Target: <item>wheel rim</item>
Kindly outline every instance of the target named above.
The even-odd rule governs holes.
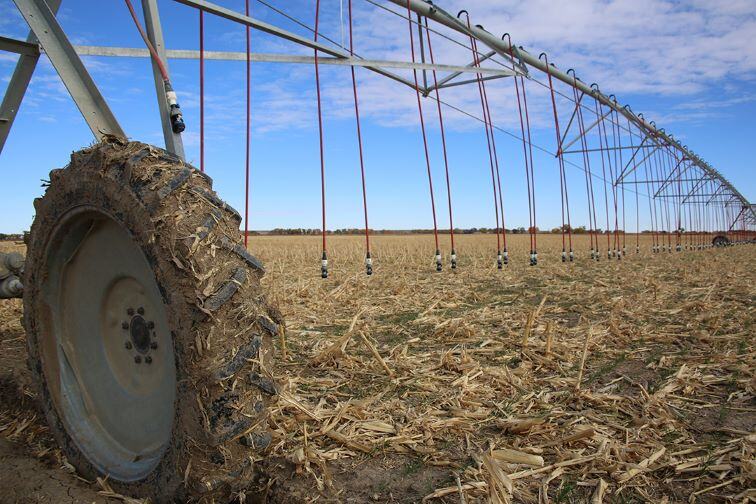
[[[174,413],[176,374],[172,340],[165,308],[154,273],[145,256],[128,231],[107,215],[95,210],[80,208],[68,214],[54,232],[47,249],[47,275],[42,286],[43,306],[43,368],[56,408],[70,436],[87,459],[101,472],[119,481],[134,481],[145,477],[156,467],[170,440]]]

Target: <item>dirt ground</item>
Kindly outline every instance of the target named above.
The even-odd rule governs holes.
[[[279,400],[269,423],[274,439],[263,469],[270,475],[268,502],[555,502],[756,502],[756,355],[754,348],[756,297],[756,247],[650,254],[650,238],[641,237],[641,253],[635,254],[635,236],[627,236],[627,258],[607,261],[605,241],[600,263],[588,260],[588,236],[575,237],[576,262],[560,262],[561,238],[539,235],[539,266],[527,266],[527,236],[508,237],[511,262],[502,272],[495,268],[496,239],[490,235],[458,236],[459,269],[434,273],[432,236],[374,236],[375,275],[364,275],[364,242],[358,237],[332,237],[329,243],[330,279],[320,280],[318,237],[250,237],[250,250],[266,263],[265,287],[286,318],[286,329],[277,344]],[[0,502],[108,502],[107,484],[82,481],[58,451],[29,393],[20,300],[0,301],[0,494]],[[0,242],[0,250],[23,247]],[[448,237],[442,236],[442,248],[448,253]],[[252,489],[240,499],[255,500]]]

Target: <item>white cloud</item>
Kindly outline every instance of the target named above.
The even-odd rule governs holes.
[[[632,102],[634,97],[663,96],[700,102],[699,95],[713,89],[738,90],[731,83],[756,79],[756,11],[751,0],[738,0],[724,4],[693,0],[685,4],[670,0],[578,0],[569,2],[497,0],[454,0],[435,3],[454,15],[461,7],[469,10],[473,24],[482,22],[491,33],[512,32],[515,43],[536,54],[546,49],[552,61],[564,69],[574,67],[585,82],[598,82],[605,93],[616,93],[621,101]],[[292,66],[262,87],[256,86],[256,95],[267,107],[261,131],[311,126],[314,109],[312,68]],[[410,59],[407,21],[363,1],[355,1],[355,49],[363,57],[406,61]],[[358,69],[360,102],[364,116],[388,127],[414,126],[419,122],[413,90],[363,69]],[[330,117],[347,117],[353,114],[349,72],[346,67],[322,68],[324,107]],[[516,131],[519,125],[512,79],[503,79],[487,85],[495,123]],[[534,128],[551,125],[551,103],[546,89],[534,82],[528,82],[528,97]],[[465,65],[471,61],[470,50],[434,34],[434,53],[438,63]],[[476,85],[443,89],[441,98],[480,117],[480,102]],[[321,28],[325,35],[339,41],[341,29],[337,2],[322,3]],[[698,106],[695,116],[681,108],[657,114],[658,122],[705,118],[707,114],[722,114],[721,108]],[[278,2],[271,3],[312,25],[313,7],[307,2]],[[309,54],[309,50],[295,50],[288,42],[257,36],[256,50],[271,49],[280,52]],[[449,111],[447,121],[451,128],[464,129],[480,125]],[[278,25],[287,22],[261,5],[255,13]],[[469,43],[465,37],[432,22],[432,27],[462,44]],[[436,114],[433,101],[424,100],[426,113]],[[229,32],[227,43],[238,43],[239,32]],[[404,9],[384,0],[383,5],[402,14]],[[298,27],[285,26],[309,37],[311,33]],[[534,78],[545,83],[545,76],[535,71]],[[570,94],[570,89],[560,83],[557,89]],[[560,110],[568,109],[566,102],[560,98]],[[396,72],[411,79],[411,72]]]

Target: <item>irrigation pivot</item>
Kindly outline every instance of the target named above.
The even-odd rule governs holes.
[[[359,156],[357,194],[364,223],[364,272],[376,276],[368,215],[368,183],[371,167],[363,122],[358,72],[371,72],[402,85],[416,107],[423,162],[419,169],[427,183],[429,239],[426,258],[436,272],[450,274],[464,268],[464,252],[455,241],[453,194],[462,172],[450,154],[457,138],[444,121],[452,111],[478,122],[485,135],[485,163],[469,167],[485,174],[484,198],[493,232],[486,252],[492,271],[505,270],[514,260],[538,267],[539,222],[546,221],[537,204],[555,197],[544,188],[547,177],[559,177],[561,268],[576,262],[629,261],[641,254],[641,221],[650,225],[651,255],[680,253],[753,242],[756,235],[756,208],[720,173],[664,129],[577,76],[574,70],[561,71],[543,52],[538,58],[515,44],[509,34],[496,35],[475,23],[474,13],[452,14],[425,0],[390,0],[388,6],[365,0],[404,23],[409,61],[363,59],[353,26],[353,0],[347,1],[348,43],[331,40],[322,31],[321,1],[314,1],[311,24],[260,1],[305,31],[303,35],[254,18],[248,0],[242,13],[205,0],[169,0],[196,11],[199,26],[198,51],[167,49],[156,0],[141,0],[143,20],[131,0],[124,0],[123,18],[142,36],[144,48],[74,46],[56,19],[58,0],[13,0],[31,30],[26,41],[0,37],[0,49],[20,54],[0,109],[0,150],[4,144],[41,53],[48,57],[98,142],[73,154],[66,168],[51,171],[44,195],[33,202],[36,214],[27,242],[27,257],[0,253],[0,298],[23,297],[29,359],[43,412],[67,459],[88,479],[105,477],[116,491],[161,502],[207,494],[208,498],[243,490],[259,476],[257,464],[272,442],[267,413],[277,400],[272,346],[283,320],[261,291],[262,264],[249,252],[252,62],[313,65],[317,116],[319,184],[321,246],[312,269],[329,278],[327,178],[329,165],[323,142],[329,132],[321,93],[326,66],[344,66],[354,112],[354,147]],[[205,60],[243,61],[246,65],[244,214],[224,202],[215,191],[205,166]],[[150,58],[165,148],[129,140],[83,63],[81,55]],[[169,66],[170,59],[199,59],[200,114],[197,125],[181,111]],[[507,246],[511,207],[502,190],[515,180],[525,181],[528,204],[528,251],[517,257]],[[205,50],[205,20],[211,16],[245,28],[247,49],[242,53]],[[250,40],[251,29],[312,51],[312,55],[252,53]],[[539,145],[535,136],[533,97],[536,89],[547,90],[551,145]],[[506,132],[492,90],[508,92],[516,102],[518,132]],[[199,130],[200,169],[186,163],[182,134],[186,128]],[[451,87],[471,92],[476,109],[470,112],[445,101]],[[470,63],[462,65],[448,60],[437,44],[441,40],[463,47]],[[516,138],[517,166],[506,166],[501,138],[506,134]],[[434,185],[433,169],[443,169],[443,186]],[[428,114],[438,114],[438,139],[430,121]],[[589,246],[573,237],[579,232],[589,235]],[[571,191],[567,180],[578,180],[579,191]],[[440,205],[448,204],[448,225]],[[373,355],[381,356],[362,334]]]

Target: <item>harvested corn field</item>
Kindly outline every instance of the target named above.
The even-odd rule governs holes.
[[[576,263],[560,262],[560,236],[539,235],[539,266],[528,266],[527,237],[512,237],[509,264],[503,272],[495,269],[495,237],[488,235],[458,236],[459,269],[434,273],[432,236],[375,236],[375,275],[364,276],[361,243],[357,237],[332,237],[330,243],[331,275],[323,282],[312,266],[320,248],[316,237],[250,236],[250,250],[266,264],[265,289],[286,320],[276,342],[277,398],[268,423],[273,438],[266,454],[249,453],[268,477],[234,498],[272,502],[747,502],[756,498],[756,422],[754,330],[754,247],[744,246],[651,255],[649,238],[641,237],[639,254],[634,253],[635,237],[627,235],[628,255],[622,260],[592,262],[587,258],[589,245],[578,237]],[[73,476],[35,406],[28,384],[20,300],[4,300],[0,325],[2,463],[12,468],[3,474],[2,488],[10,488],[10,502],[54,502],[67,492],[81,500],[116,498],[105,481],[87,483]]]

